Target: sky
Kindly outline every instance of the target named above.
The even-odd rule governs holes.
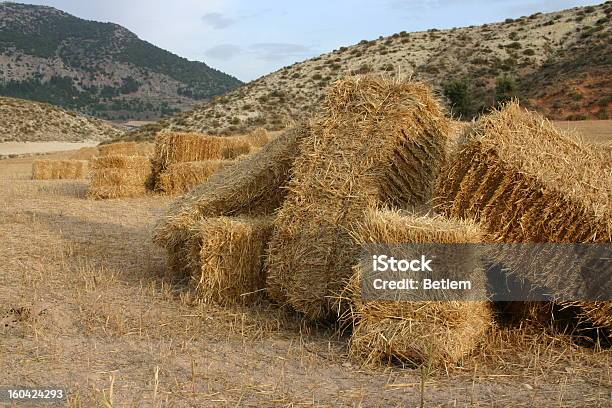
[[[30,0],[24,2],[55,7],[81,18],[120,24],[137,34],[140,38],[188,59],[202,61],[215,68],[235,76],[244,81],[249,81],[288,65],[349,45],[402,31],[419,31],[435,28],[439,29],[484,24],[532,14],[536,12],[549,12],[579,6],[599,4],[604,1],[572,0],[327,0],[292,1],[270,0],[66,0]]]

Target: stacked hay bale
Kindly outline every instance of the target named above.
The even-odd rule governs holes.
[[[158,223],[154,231],[153,241],[167,250],[169,267],[176,277],[194,276],[198,277],[202,274],[201,259],[201,251],[192,251],[203,246],[203,235],[194,233],[194,225],[206,218],[225,216],[240,216],[259,217],[270,215],[281,206],[286,193],[285,186],[290,176],[289,170],[298,151],[298,143],[309,131],[305,125],[285,132],[262,148],[259,152],[222,169],[214,174],[206,181],[178,200]]]
[[[315,119],[310,134],[300,143],[300,153],[292,168],[292,178],[287,187],[289,192],[276,218],[267,261],[268,274],[267,285],[269,295],[280,302],[288,304],[312,319],[334,318],[332,298],[342,291],[358,258],[359,246],[350,234],[351,226],[361,222],[367,209],[386,206],[407,207],[426,205],[431,198],[433,185],[444,157],[449,123],[428,87],[417,83],[396,81],[376,76],[356,76],[339,81],[330,90],[324,106],[324,113]]]
[[[437,190],[439,209],[448,216],[478,220],[491,242],[508,243],[530,242],[571,243],[612,243],[612,219],[611,214],[612,158],[609,153],[590,146],[573,136],[560,131],[540,115],[523,110],[517,103],[510,103],[506,107],[483,118],[469,131],[458,154],[443,172]],[[609,304],[602,302],[592,303],[586,302],[581,304],[586,315],[599,324],[610,324]],[[527,304],[517,309],[529,310],[531,314],[547,315],[548,305]]]
[[[265,249],[272,231],[272,217],[256,217],[236,216],[234,217],[217,217],[205,218],[195,223],[191,229],[192,236],[190,252],[192,259],[198,259],[198,269],[192,272],[191,278],[202,300],[208,302],[213,302],[224,305],[252,303],[262,297],[265,283],[264,262]]]
[[[86,177],[88,173],[88,168],[89,162],[86,160],[35,160],[32,165],[32,179],[35,180],[68,179],[81,179]]]
[[[115,155],[94,158],[91,165],[92,169],[91,180],[88,196],[95,199],[106,199],[126,197],[134,197],[145,195],[151,174],[151,164],[149,158],[142,156],[127,156]]]
[[[207,180],[213,174],[220,169],[233,163],[231,160],[208,160],[204,161],[200,161],[177,163],[169,165],[165,171],[158,176],[157,188],[167,194],[180,194],[188,191]]]
[[[270,136],[266,129],[262,128],[257,128],[244,137],[252,147],[258,148],[261,147],[270,141]]]
[[[354,327],[350,345],[350,352],[369,365],[383,361],[397,360],[414,365],[426,364],[434,365],[453,364],[472,352],[492,323],[491,307],[486,300],[486,278],[477,250],[461,254],[473,269],[462,271],[461,276],[471,281],[474,290],[463,298],[444,301],[413,301],[366,300],[362,298],[361,280],[364,273],[360,264],[356,266],[345,296],[352,302],[349,316]],[[481,242],[481,234],[477,226],[471,222],[449,220],[439,216],[435,217],[417,216],[391,211],[370,211],[354,233],[359,244],[407,244],[439,243],[448,244]]]
[[[108,156],[132,156],[141,155],[138,146],[137,142],[119,142],[103,145],[98,145],[99,156],[103,157]]]
[[[238,138],[213,136],[195,133],[181,133],[172,132],[168,133],[159,133],[156,137],[154,154],[152,159],[155,182],[155,189],[163,191],[160,181],[160,176],[173,164],[188,162],[214,160],[231,160],[236,158],[241,155],[250,153],[251,147],[249,141],[244,138]]]

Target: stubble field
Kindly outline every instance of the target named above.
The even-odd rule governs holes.
[[[456,366],[439,369],[414,369],[392,365],[375,369],[362,367],[348,356],[347,335],[332,327],[317,326],[269,303],[253,308],[222,308],[198,303],[183,282],[172,282],[167,276],[165,254],[150,242],[150,229],[172,199],[156,196],[133,199],[94,201],[86,199],[87,181],[30,181],[32,158],[0,160],[0,278],[0,386],[63,387],[69,391],[68,407],[114,406],[244,407],[328,407],[463,406],[504,407],[509,406],[608,407],[612,399],[612,351],[578,344],[568,336],[528,326],[497,325],[474,355]],[[78,157],[79,153],[59,154],[50,157]]]

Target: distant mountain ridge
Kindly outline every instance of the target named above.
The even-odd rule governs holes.
[[[551,119],[604,119],[609,117],[612,106],[612,67],[611,54],[612,1],[595,6],[582,7],[545,14],[541,13],[479,26],[418,32],[403,32],[350,46],[289,66],[251,82],[196,108],[127,134],[127,139],[150,139],[158,131],[197,131],[218,134],[241,133],[260,126],[273,130],[282,128],[307,117],[318,110],[327,88],[336,80],[347,74],[364,73],[400,74],[431,83],[455,115],[469,118],[489,109],[504,98],[518,97],[524,105],[544,113]]]
[[[118,137],[125,131],[120,128],[102,120],[71,112],[49,104],[19,99],[0,97],[0,142],[36,142],[59,141],[65,142],[106,141]]]
[[[189,61],[142,40],[125,28],[116,24],[84,20],[50,7],[11,3],[0,3],[0,95],[37,100],[113,119],[137,119],[156,118],[192,107],[199,101],[224,93],[240,85],[240,81],[201,62]]]

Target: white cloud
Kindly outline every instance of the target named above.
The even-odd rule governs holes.
[[[202,21],[213,28],[217,29],[221,29],[226,28],[234,24],[237,21],[221,13],[216,12],[212,12],[206,14],[202,16]]]

